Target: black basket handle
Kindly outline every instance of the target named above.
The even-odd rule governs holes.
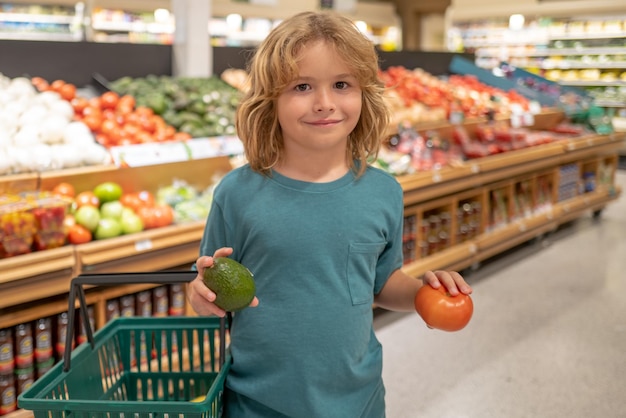
[[[163,284],[190,283],[196,276],[198,272],[191,270],[173,271],[126,273],[81,274],[71,280],[68,302],[68,325],[66,335],[65,348],[63,360],[65,372],[69,371],[71,363],[72,342],[74,338],[76,307],[76,298],[78,297],[80,306],[86,310],[87,306],[85,294],[84,285],[103,286],[131,284]],[[224,364],[225,354],[226,318],[222,317],[220,321],[220,337],[219,358],[220,368]],[[88,315],[81,315],[87,338],[92,348],[95,346],[93,332]],[[229,326],[232,319],[230,311],[227,315]]]

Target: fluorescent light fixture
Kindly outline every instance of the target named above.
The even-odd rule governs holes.
[[[509,29],[514,30],[519,30],[523,29],[525,21],[524,15],[520,14],[514,14],[509,17]]]

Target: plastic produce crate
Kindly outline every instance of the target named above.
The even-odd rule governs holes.
[[[112,320],[94,334],[86,323],[88,341],[71,350],[71,344],[66,344],[65,357],[18,397],[18,407],[34,412],[34,417],[117,417],[121,418],[158,417],[220,417],[222,412],[222,396],[225,379],[229,369],[230,357],[226,349],[226,322],[221,318],[195,317],[121,317]],[[121,274],[105,275],[91,275],[78,286],[74,281],[82,281],[83,275],[73,280],[70,294],[68,335],[66,341],[71,341],[75,310],[75,298],[77,291],[82,307],[86,299],[81,284],[143,283],[152,282],[155,274],[130,276]],[[190,280],[188,271],[182,280],[172,281],[172,272],[159,273],[159,283],[171,283]],[[113,277],[114,281],[102,280]]]

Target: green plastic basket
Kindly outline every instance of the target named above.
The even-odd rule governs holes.
[[[196,317],[123,317],[112,320],[93,335],[88,328],[89,341],[80,345],[39,379],[18,397],[18,407],[34,412],[34,417],[113,417],[126,418],[221,417],[224,382],[230,366],[230,355],[225,349],[225,322],[218,318]]]

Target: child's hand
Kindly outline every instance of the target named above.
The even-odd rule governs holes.
[[[226,247],[217,250],[213,256],[202,256],[197,259],[196,264],[198,274],[194,280],[189,283],[188,288],[188,299],[192,307],[197,314],[206,316],[213,315],[221,317],[225,316],[226,312],[215,304],[216,294],[207,287],[203,280],[203,273],[205,268],[210,268],[213,264],[213,259],[219,257],[226,257],[233,253],[232,248]],[[258,300],[255,296],[249,307],[254,307],[258,305]]]
[[[443,285],[452,296],[458,295],[459,292],[468,295],[472,293],[472,288],[467,284],[462,276],[457,271],[427,271],[423,277],[424,283],[429,285],[436,289]]]

